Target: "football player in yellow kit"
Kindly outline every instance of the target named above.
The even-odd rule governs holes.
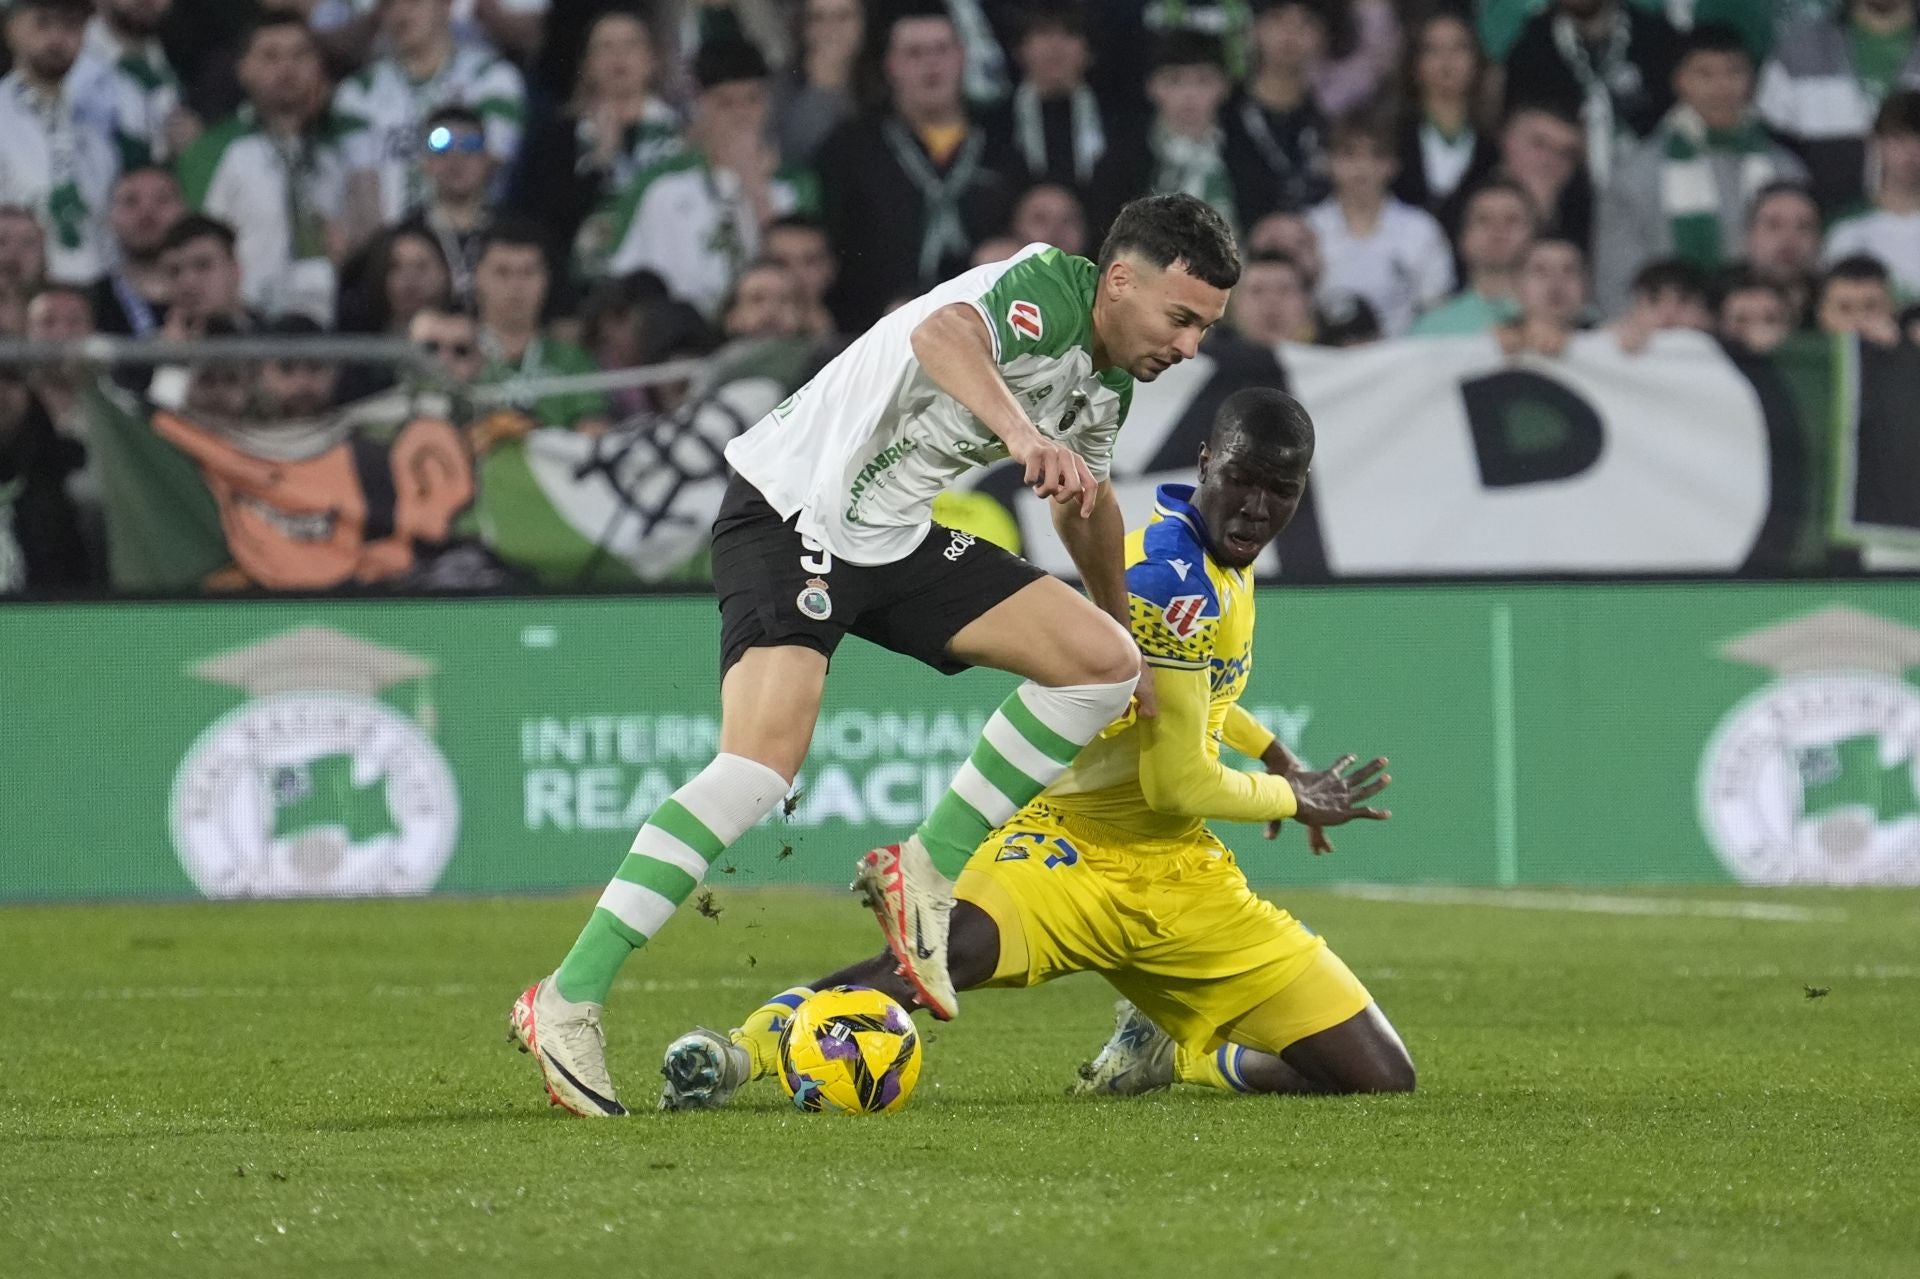
[[[1354,756],[1310,772],[1237,702],[1250,677],[1255,603],[1251,565],[1294,515],[1304,491],[1313,448],[1313,425],[1300,404],[1276,390],[1239,391],[1223,404],[1200,456],[1198,486],[1162,485],[1152,521],[1127,539],[1132,630],[1152,669],[1159,714],[1149,719],[1123,718],[1080,753],[1066,775],[983,842],[958,881],[949,964],[955,987],[1030,986],[1073,972],[1098,971],[1123,995],[1115,1033],[1072,1090],[1137,1094],[1183,1081],[1248,1092],[1319,1093],[1410,1091],[1415,1071],[1400,1039],[1357,978],[1317,935],[1251,890],[1232,853],[1205,824],[1208,819],[1269,822],[1268,837],[1290,816],[1308,827],[1315,851],[1327,850],[1324,827],[1390,815],[1364,805],[1390,781],[1380,758],[1349,772]],[[721,1106],[745,1081],[774,1073],[779,1028],[811,990],[845,984],[876,987],[913,1009],[914,991],[886,953],[771,999],[728,1037],[702,1027],[674,1041],[666,1053],[663,1110]],[[1219,759],[1221,743],[1267,764],[1266,775],[1237,772]]]

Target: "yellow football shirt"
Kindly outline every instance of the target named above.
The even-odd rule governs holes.
[[[1272,738],[1235,707],[1251,676],[1255,602],[1252,570],[1221,567],[1208,554],[1201,519],[1192,504],[1192,486],[1164,485],[1158,490],[1152,522],[1128,536],[1126,556],[1132,633],[1150,664],[1174,672],[1204,673],[1206,678],[1178,681],[1206,706],[1162,705],[1160,718],[1144,726],[1129,714],[1086,748],[1044,798],[1055,809],[1125,830],[1143,841],[1178,840],[1198,833],[1207,817],[1251,819],[1292,815],[1291,791],[1280,778],[1223,772],[1218,760],[1223,731],[1237,748],[1256,755]],[[1142,750],[1182,767],[1206,770],[1177,803],[1150,803],[1142,777]],[[1204,715],[1204,741],[1168,740],[1171,729]]]

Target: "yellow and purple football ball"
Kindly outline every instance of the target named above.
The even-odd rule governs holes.
[[[812,1112],[881,1113],[897,1111],[905,1105],[917,1081],[922,1063],[922,1048],[910,1016],[900,1004],[878,991],[858,986],[839,986],[818,991],[795,1010],[779,1038],[780,1083],[799,1110]]]

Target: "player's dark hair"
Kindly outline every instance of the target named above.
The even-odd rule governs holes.
[[[1284,452],[1301,454],[1303,460],[1310,459],[1315,445],[1314,425],[1305,407],[1288,394],[1272,387],[1249,387],[1236,392],[1227,398],[1216,413],[1208,438],[1209,447],[1221,448],[1234,439],[1243,439],[1259,453]]]
[[[234,254],[237,241],[236,233],[228,223],[204,214],[193,213],[181,217],[167,232],[161,242],[159,251],[163,253],[178,249],[204,238],[217,240],[230,257]]]
[[[1708,277],[1694,264],[1675,258],[1662,258],[1649,263],[1639,269],[1633,277],[1631,288],[1636,297],[1652,298],[1667,293],[1677,293],[1690,300],[1705,302],[1709,300],[1710,290]]]
[[[1102,246],[1098,263],[1103,274],[1121,253],[1132,253],[1160,270],[1179,262],[1189,274],[1217,288],[1230,289],[1238,282],[1241,264],[1233,233],[1220,214],[1204,201],[1184,193],[1140,197],[1125,205],[1115,219]]]

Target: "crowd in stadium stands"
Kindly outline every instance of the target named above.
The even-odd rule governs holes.
[[[0,0],[10,72],[0,82],[0,336],[53,340],[99,333],[182,340],[221,334],[377,333],[412,340],[458,385],[486,386],[699,356],[747,338],[803,338],[824,355],[903,298],[1038,239],[1085,254],[1128,198],[1181,190],[1210,201],[1239,231],[1248,263],[1227,321],[1246,340],[1349,346],[1402,335],[1497,334],[1508,350],[1559,351],[1575,330],[1609,325],[1630,351],[1658,328],[1691,327],[1760,353],[1807,327],[1893,344],[1920,336],[1920,272],[1920,55],[1914,0],[653,0]],[[287,364],[255,370],[121,367],[92,389],[71,369],[0,368],[0,520],[12,522],[0,590],[106,583],[112,520],[90,450],[108,401],[184,438],[194,417],[301,421],[390,389],[392,369]],[[677,385],[532,397],[507,404],[537,426],[593,433],[672,403]]]

